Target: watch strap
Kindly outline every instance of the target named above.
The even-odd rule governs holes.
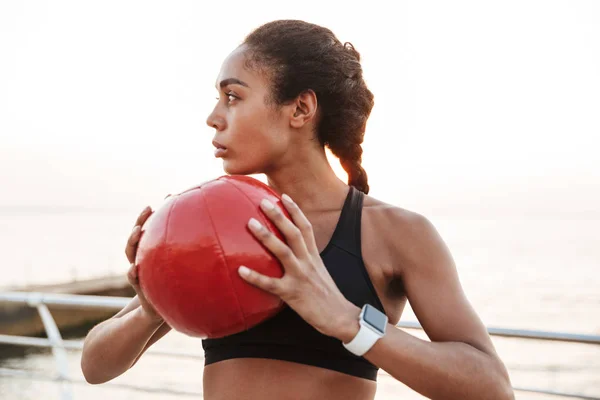
[[[362,356],[381,338],[380,334],[373,331],[366,326],[361,323],[361,325],[358,333],[353,340],[348,343],[343,343],[343,346],[352,353],[358,356]]]

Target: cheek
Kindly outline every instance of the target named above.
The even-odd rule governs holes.
[[[236,153],[241,153],[250,158],[254,158],[268,156],[269,153],[279,151],[283,143],[281,139],[281,130],[278,126],[279,122],[267,108],[255,106],[237,110],[230,123],[230,131],[232,138],[232,143],[235,147]]]
[[[231,144],[234,148],[236,153],[252,153],[257,150],[269,147],[268,139],[269,137],[267,128],[261,121],[257,121],[253,119],[241,119],[236,122],[235,126],[231,125]]]
[[[281,140],[278,140],[278,130],[265,116],[255,115],[247,118],[238,117],[231,121],[229,128],[231,153],[223,161],[223,168],[229,174],[245,174],[261,173],[264,168],[280,157],[283,152]]]
[[[279,153],[281,153],[281,145],[276,138],[276,132],[270,130],[268,126],[255,126],[242,131],[238,140],[235,141],[235,156],[241,158],[251,164],[260,164],[269,163],[272,159],[277,158]]]

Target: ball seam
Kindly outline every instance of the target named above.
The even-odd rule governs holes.
[[[229,277],[232,289],[233,289],[233,280],[231,276],[231,270],[220,239],[210,212],[209,205],[206,199],[204,194],[201,194],[202,201],[204,202],[206,207],[209,211],[207,214],[217,242],[220,250],[220,254],[226,266],[227,272],[228,277]],[[245,329],[248,329],[247,324],[247,319],[244,312],[237,294],[235,290],[232,290],[235,298],[238,305],[239,310],[242,317]]]

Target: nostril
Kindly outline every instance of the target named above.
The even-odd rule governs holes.
[[[222,131],[224,128],[225,124],[223,120],[219,118],[215,118],[215,117],[211,115],[207,120],[206,122],[209,127],[214,129],[217,131]]]

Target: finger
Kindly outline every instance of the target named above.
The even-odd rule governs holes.
[[[312,224],[297,205],[286,193],[282,195],[283,204],[290,215],[294,223],[299,230],[304,240],[306,247],[311,254],[318,254],[318,250],[315,239]]]
[[[302,234],[298,227],[288,218],[284,214],[280,208],[274,205],[266,199],[261,202],[260,206],[263,211],[269,217],[284,236],[286,238],[287,244],[298,258],[303,258],[309,253]]]
[[[152,213],[152,210],[150,206],[148,206],[144,208],[144,209],[140,214],[137,219],[135,225],[138,226],[136,225],[142,226],[144,223]]]
[[[139,276],[139,266],[132,263],[129,270],[127,274],[127,278],[130,284],[136,293],[138,300],[140,304],[145,310],[149,310],[151,307],[148,302],[144,295],[140,285]]]
[[[255,219],[251,218],[248,223],[248,226],[250,230],[258,240],[280,260],[285,269],[297,267],[298,264],[297,259],[293,251],[268,229]]]
[[[136,288],[138,287],[139,283],[138,273],[138,269],[136,265],[132,262],[129,269],[127,274],[127,278],[130,284]]]
[[[280,296],[282,292],[281,289],[282,287],[280,278],[273,278],[259,273],[244,266],[240,266],[238,270],[239,275],[246,281],[251,284],[259,288],[275,295]]]
[[[134,263],[137,250],[137,246],[139,242],[141,235],[141,226],[136,225],[132,231],[128,239],[125,251],[127,258],[130,263]]]

